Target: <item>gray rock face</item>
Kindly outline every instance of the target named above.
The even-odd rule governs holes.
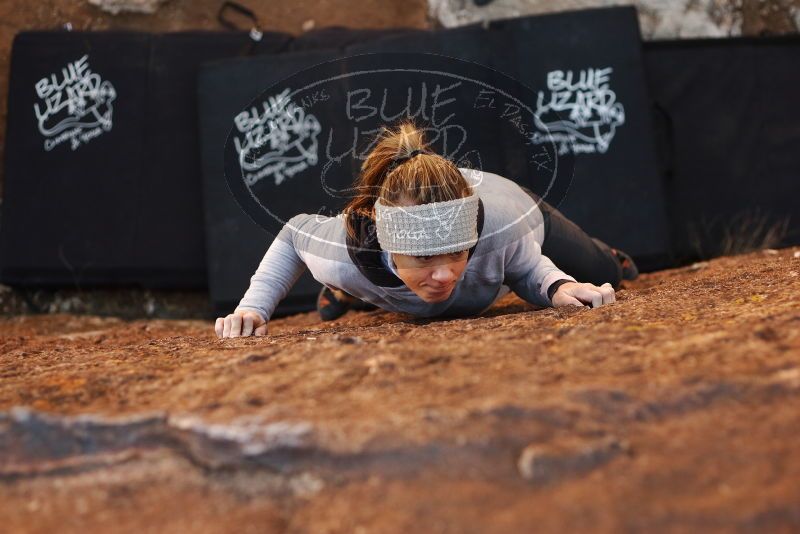
[[[99,7],[102,10],[115,15],[123,12],[152,14],[156,12],[160,5],[167,0],[89,0],[89,4]]]
[[[545,445],[547,446],[529,445],[523,450],[518,460],[518,469],[523,478],[541,484],[552,482],[570,477],[583,475],[612,460],[618,455],[629,451],[629,446],[626,441],[621,441],[611,435],[589,443]]]
[[[505,18],[572,10],[633,4],[638,10],[642,34],[644,39],[655,39],[738,36],[742,34],[742,17],[741,2],[734,0],[682,0],[674,1],[652,0],[560,0],[555,2],[551,0],[497,0],[479,8],[472,0],[429,0],[430,16],[445,27],[454,27],[476,22]]]

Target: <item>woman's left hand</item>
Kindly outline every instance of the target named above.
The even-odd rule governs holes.
[[[609,282],[599,286],[589,283],[583,283],[569,282],[561,285],[552,296],[552,303],[554,307],[569,305],[576,305],[580,306],[587,305],[596,308],[605,304],[615,302],[615,291]]]

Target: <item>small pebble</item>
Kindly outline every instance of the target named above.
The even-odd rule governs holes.
[[[333,336],[335,340],[343,344],[360,344],[364,343],[363,339],[357,336],[337,335]]]

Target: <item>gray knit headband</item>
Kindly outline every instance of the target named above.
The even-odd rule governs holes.
[[[479,196],[474,193],[468,197],[442,202],[436,202],[410,206],[387,206],[381,203],[379,198],[375,203],[375,218],[378,241],[382,249],[391,252],[408,255],[421,256],[445,254],[469,249],[478,242],[477,221]]]

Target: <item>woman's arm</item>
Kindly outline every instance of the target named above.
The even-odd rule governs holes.
[[[291,242],[276,238],[267,250],[256,271],[250,279],[250,285],[241,300],[235,311],[244,310],[256,310],[268,321],[277,305],[289,292],[298,279],[306,269],[306,265],[299,256]]]
[[[293,226],[290,221],[282,229],[268,248],[257,269],[250,280],[250,285],[234,311],[226,317],[216,319],[215,330],[219,337],[233,337],[266,334],[266,326],[277,305],[288,293],[307,267],[295,249],[292,230]]]
[[[592,307],[598,307],[615,301],[615,291],[609,282],[600,286],[589,283],[580,283],[556,267],[550,259],[541,253],[541,247],[531,232],[507,247],[505,280],[508,286],[519,296],[529,302],[543,306],[588,305]]]
[[[553,302],[548,294],[548,289],[559,281],[576,282],[574,278],[560,270],[548,257],[542,254],[540,245],[535,239],[533,232],[529,232],[508,245],[505,250],[505,275],[504,282],[519,296],[527,301],[540,306],[553,306]]]

